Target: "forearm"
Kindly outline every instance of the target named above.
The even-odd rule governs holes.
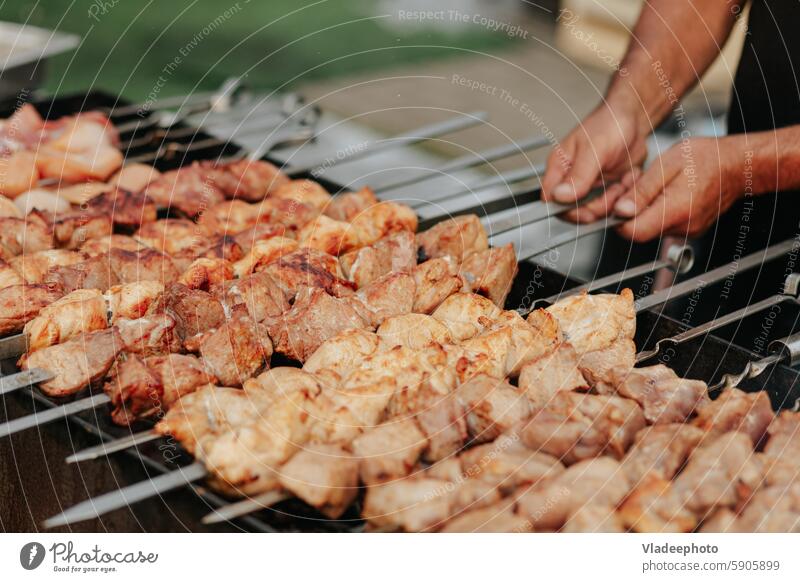
[[[637,116],[640,122],[653,127],[659,124],[669,113],[684,94],[693,87],[719,54],[735,23],[735,14],[746,0],[647,0],[645,4],[633,32],[628,50],[619,70],[612,80],[607,95],[608,102],[614,107],[620,107]]]
[[[800,124],[775,130],[730,136],[722,139],[730,140],[732,149],[735,153],[731,167],[728,172],[732,187],[742,195],[755,195],[779,191],[800,190]]]

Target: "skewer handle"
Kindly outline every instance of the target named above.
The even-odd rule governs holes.
[[[769,346],[770,352],[780,356],[782,360],[787,361],[789,365],[793,367],[800,364],[800,332],[788,336],[774,341]]]

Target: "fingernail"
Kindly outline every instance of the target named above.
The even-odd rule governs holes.
[[[635,213],[635,204],[633,200],[629,198],[625,198],[618,200],[614,207],[615,214],[627,217],[632,217]]]
[[[556,201],[564,203],[573,201],[575,197],[575,193],[574,189],[572,185],[567,183],[562,183],[555,186],[552,190],[552,194]]]

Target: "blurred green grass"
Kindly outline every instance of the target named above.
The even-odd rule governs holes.
[[[462,49],[491,51],[515,41],[477,26],[451,30],[435,30],[407,25],[399,30],[384,27],[375,17],[402,9],[402,0],[380,4],[367,0],[246,0],[232,1],[195,0],[186,2],[111,0],[0,0],[0,20],[19,22],[80,34],[84,39],[78,51],[52,59],[46,87],[49,93],[65,94],[94,87],[109,90],[136,101],[144,100],[155,90],[161,97],[217,87],[228,76],[246,74],[251,87],[271,88],[362,71],[388,69],[393,66],[432,59],[464,55]],[[157,87],[159,77],[163,78],[162,87]]]

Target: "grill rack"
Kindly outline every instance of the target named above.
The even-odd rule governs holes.
[[[733,344],[734,335],[721,330],[659,354],[658,362],[667,364],[682,376],[714,382],[726,372],[741,370],[749,361],[757,359],[762,355]],[[270,509],[237,519],[236,527],[230,524],[218,526],[212,529],[270,532],[301,531],[354,532],[363,529],[357,502],[340,520],[328,520],[298,500],[287,500]],[[532,299],[554,295],[582,283],[548,267],[524,260],[505,306],[510,309],[530,305]],[[766,390],[775,410],[791,408],[800,400],[800,372],[779,363],[757,378],[745,381],[740,387],[748,391]],[[124,106],[124,102],[108,92],[94,91],[87,94],[68,96],[33,104],[51,119],[79,111]],[[653,309],[638,313],[636,344],[642,350],[652,348],[659,339],[675,335],[690,327],[661,311]],[[120,438],[149,424],[143,423],[130,429],[113,425],[103,410],[76,414],[63,421],[67,428],[78,427],[84,436],[104,440]],[[188,455],[180,453],[169,463],[159,451],[158,442],[126,451],[128,464],[149,475],[165,473],[192,461]],[[26,389],[17,394],[3,397],[3,406],[9,418],[17,411],[43,410],[63,404],[63,400],[56,402],[33,389]],[[186,516],[177,516],[181,522],[188,521],[193,529],[202,529],[197,518],[211,508],[225,504],[226,500],[201,485],[191,485],[198,498],[189,504]],[[159,159],[155,166],[160,170],[172,169],[183,163],[235,154],[239,150],[233,143],[170,159]],[[485,216],[531,201],[531,193],[518,193],[507,198],[465,209],[457,213],[475,212]],[[790,306],[789,317],[781,317],[776,331],[782,335],[790,334],[800,316],[800,309]],[[341,186],[322,177],[312,177],[332,193],[342,191]],[[151,500],[142,504],[135,514],[152,514],[155,505],[163,500]],[[0,103],[0,115],[6,117],[12,113],[16,103],[7,101]],[[128,150],[128,156],[153,152],[157,145]],[[3,375],[16,371],[14,361],[0,362]],[[633,289],[646,287],[643,276],[625,283]],[[12,447],[21,436],[0,443],[0,451]],[[427,219],[420,222],[421,230],[432,226],[439,219]],[[56,423],[42,432],[64,430],[62,423]],[[115,118],[115,122],[137,118],[136,113]],[[211,137],[199,131],[186,141]],[[188,497],[179,492],[167,495],[166,500]],[[41,439],[42,434],[30,431],[27,438]],[[94,522],[88,522],[85,529],[92,532]],[[612,261],[608,268],[615,269]]]

